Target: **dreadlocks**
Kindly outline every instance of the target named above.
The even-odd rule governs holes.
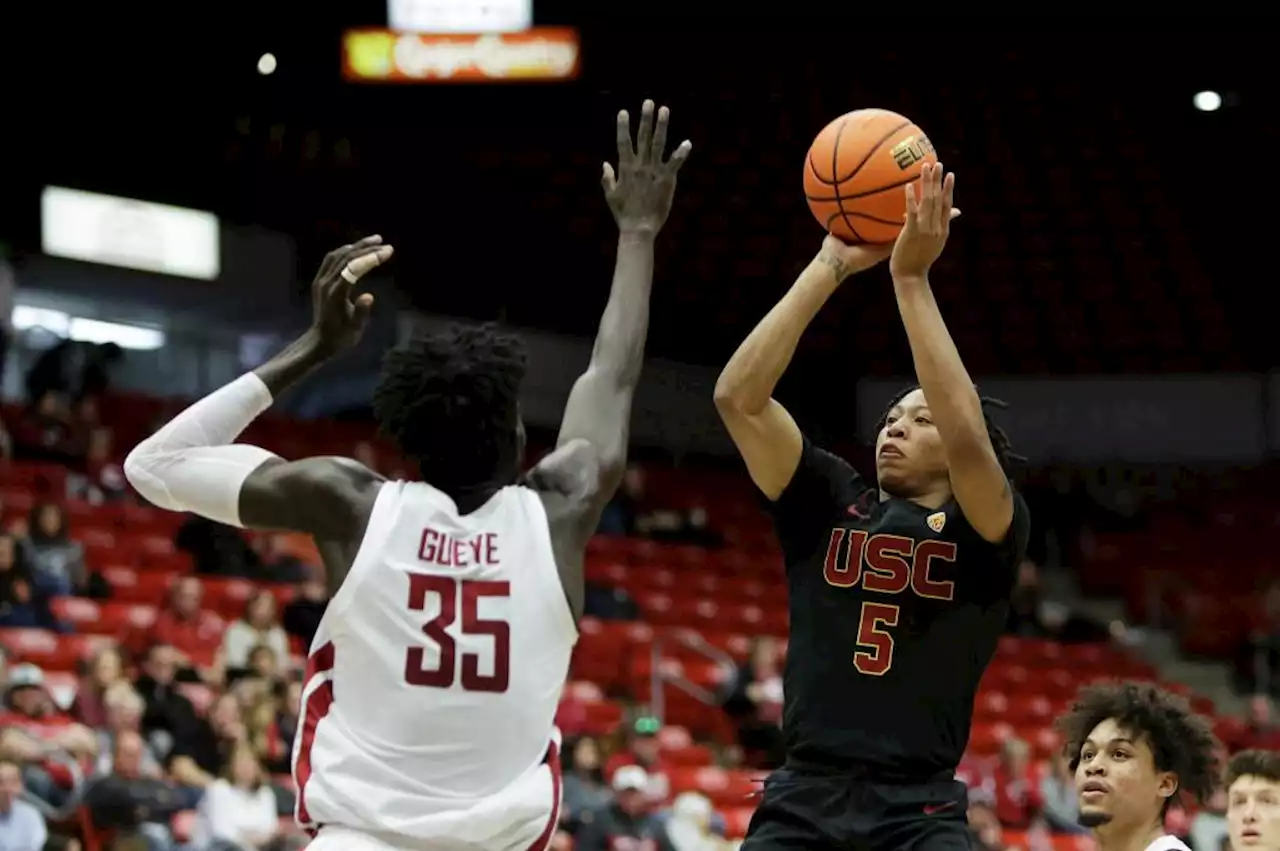
[[[979,395],[986,428],[999,463],[1007,476],[1011,476],[1015,466],[1025,462],[1026,458],[1013,452],[1011,443],[1007,434],[993,419],[990,409],[1006,409],[1009,405],[1001,399]],[[917,383],[902,389],[890,400],[877,424],[876,431],[882,431],[888,420],[889,413],[909,394],[921,388]]]
[[[522,340],[490,323],[477,326],[451,326],[445,330],[417,336],[401,347],[390,350],[384,358],[382,376],[373,396],[373,409],[383,432],[396,442],[403,453],[417,463],[425,480],[446,491],[478,485],[509,467],[513,474],[519,470],[519,436],[518,393],[526,370],[526,353]]]

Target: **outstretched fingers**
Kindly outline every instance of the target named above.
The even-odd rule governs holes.
[[[632,142],[629,113],[625,110],[621,110],[618,114],[616,124],[616,140],[619,162],[620,166],[632,162],[635,158],[635,153]]]
[[[637,137],[636,150],[638,158],[643,162],[649,162],[652,155],[654,130],[654,114],[655,104],[650,98],[643,101]]]

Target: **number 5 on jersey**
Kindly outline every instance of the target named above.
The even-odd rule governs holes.
[[[429,595],[439,598],[439,613],[422,627],[423,634],[438,648],[438,658],[431,661],[427,647],[410,647],[406,653],[405,679],[410,685],[435,688],[449,688],[459,681],[463,691],[497,693],[507,692],[510,678],[510,627],[506,621],[480,618],[479,601],[484,598],[508,598],[510,590],[508,581],[457,580],[446,576],[409,573],[409,608],[414,611],[426,611]],[[484,666],[492,673],[482,673],[481,654],[474,652],[459,652],[458,642],[448,630],[459,620],[459,609],[461,613],[460,634],[464,637],[489,637],[492,645],[492,663]],[[461,661],[461,676],[457,676],[459,657]]]
[[[892,667],[895,644],[893,636],[887,629],[898,625],[901,609],[896,605],[873,602],[864,602],[861,610],[857,638],[858,648],[853,656],[854,668],[864,675],[882,676]]]

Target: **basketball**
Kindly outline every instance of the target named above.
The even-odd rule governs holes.
[[[924,163],[936,162],[935,150],[924,132],[908,118],[887,110],[865,109],[847,113],[828,124],[818,135],[809,149],[804,168],[804,189],[810,210],[821,225],[832,234],[849,243],[883,244],[895,240],[902,226],[906,208],[903,186],[917,179]]]

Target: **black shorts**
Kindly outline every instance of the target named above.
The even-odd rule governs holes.
[[[969,851],[974,847],[967,821],[967,790],[964,784],[951,778],[912,784],[887,784],[843,775],[800,773],[786,768],[774,772],[765,782],[760,804],[751,821],[742,851],[955,851]]]

